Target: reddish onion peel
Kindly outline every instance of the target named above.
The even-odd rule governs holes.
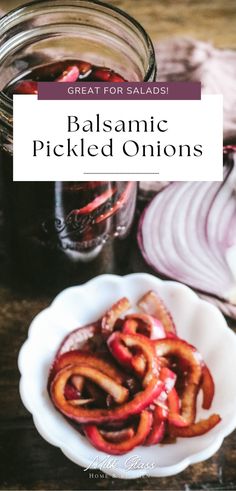
[[[203,402],[202,407],[207,410],[211,407],[211,406],[215,391],[215,386],[213,378],[209,369],[206,365],[204,365],[202,371],[202,375],[201,388],[203,392]]]
[[[120,406],[117,406],[112,409],[98,409],[76,408],[71,406],[64,396],[64,389],[67,382],[72,375],[81,374],[79,367],[68,368],[66,367],[59,372],[54,378],[50,388],[50,392],[53,403],[63,414],[71,419],[80,423],[87,423],[92,422],[100,424],[115,421],[123,420],[134,414],[139,414],[143,409],[147,408],[160,393],[163,387],[161,383],[155,376],[148,385],[142,392],[138,392],[130,401],[126,402]]]
[[[120,455],[128,452],[138,445],[140,445],[144,442],[148,435],[151,429],[152,419],[152,414],[148,411],[141,411],[140,418],[137,430],[133,436],[119,443],[113,443],[105,439],[101,432],[96,425],[84,425],[83,429],[87,437],[97,449],[113,455]]]
[[[145,387],[153,377],[159,377],[160,366],[157,357],[155,356],[155,352],[154,347],[151,343],[145,336],[138,334],[125,334],[117,331],[110,336],[108,340],[108,346],[111,352],[114,357],[119,363],[123,364],[123,359],[125,365],[130,367],[131,369],[134,368],[133,361],[134,358],[129,348],[138,348],[144,356],[146,362],[147,368],[142,381],[142,385]]]
[[[52,386],[54,390],[52,389],[54,400],[58,403],[62,397],[61,389],[63,388],[64,393],[65,382],[68,382],[68,380],[76,375],[80,375],[92,381],[103,389],[103,390],[112,395],[112,396],[117,403],[122,403],[127,399],[128,395],[128,390],[103,372],[87,365],[79,365],[75,366],[67,365],[56,374],[53,380]],[[63,398],[66,402],[67,406],[69,404],[66,400],[63,393]]]
[[[156,408],[155,407],[153,414],[153,420],[152,427],[145,441],[145,445],[147,446],[157,444],[161,442],[164,436],[165,432],[165,427],[166,425],[163,419],[162,421],[159,417],[158,409]]]
[[[108,337],[112,332],[114,328],[115,324],[115,323],[120,316],[121,314],[130,309],[131,306],[129,300],[125,297],[123,297],[110,308],[103,317],[101,323],[102,334],[106,337]]]
[[[171,333],[176,334],[176,329],[172,317],[170,313],[161,299],[157,296],[155,292],[149,291],[139,300],[138,305],[142,310],[148,313],[152,316],[158,319],[162,324],[166,333],[166,334]]]
[[[97,355],[90,354],[79,350],[74,350],[63,354],[59,357],[56,358],[50,372],[49,377],[49,383],[61,369],[69,365],[85,364],[90,367],[96,368],[105,374],[109,376],[115,381],[119,384],[122,384],[124,380],[124,376],[120,372],[111,362]]]
[[[217,414],[212,414],[208,419],[202,420],[187,427],[183,428],[172,426],[169,429],[170,436],[179,437],[188,437],[186,438],[202,435],[206,433],[216,426],[221,420],[220,416]]]
[[[168,339],[153,341],[157,356],[174,356],[180,359],[180,361],[184,360],[188,367],[188,379],[181,398],[182,405],[181,406],[181,415],[186,424],[190,424],[195,421],[196,411],[196,400],[202,373],[202,361],[197,351],[190,345],[186,342],[177,338],[173,339]]]

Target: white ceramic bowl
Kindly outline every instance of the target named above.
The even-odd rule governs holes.
[[[35,425],[40,434],[50,443],[60,448],[67,457],[80,466],[100,469],[107,474],[120,478],[137,478],[143,475],[159,477],[173,475],[181,471],[191,464],[205,460],[214,454],[220,447],[224,439],[236,426],[236,336],[228,327],[221,313],[212,305],[202,300],[189,288],[175,282],[162,281],[150,275],[139,273],[122,277],[111,275],[102,275],[81,286],[69,288],[60,293],[49,307],[37,315],[30,326],[28,339],[22,347],[19,356],[19,368],[21,373],[20,392],[23,403],[32,414]],[[77,327],[98,319],[111,304],[122,296],[127,296],[134,305],[141,295],[151,289],[157,291],[163,299],[172,313],[180,336],[197,347],[213,373],[216,387],[216,391],[211,411],[204,411],[201,407],[201,399],[199,395],[197,419],[207,417],[212,413],[219,413],[223,420],[208,433],[198,437],[186,439],[178,439],[176,443],[149,447],[142,446],[123,456],[107,458],[107,454],[100,452],[91,446],[89,442],[74,429],[70,425],[53,406],[48,396],[46,387],[49,368],[58,347],[64,336]]]

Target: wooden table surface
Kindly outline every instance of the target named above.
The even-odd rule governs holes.
[[[0,358],[1,362],[0,389],[0,489],[75,490],[109,489],[120,490],[124,489],[163,490],[236,490],[236,432],[226,438],[220,450],[208,461],[192,466],[177,476],[159,479],[145,477],[134,481],[112,479],[99,472],[85,472],[62,455],[60,450],[50,445],[41,438],[34,427],[31,416],[25,409],[20,401],[18,388],[19,374],[17,367],[17,358],[18,352],[27,335],[28,326],[35,315],[50,303],[54,295],[37,295],[32,291],[26,292],[8,285],[2,280],[0,288]],[[211,41],[222,47],[235,47],[236,5],[235,0],[217,0],[206,2],[202,0],[142,0],[113,0],[113,4],[125,9],[141,22],[155,41],[168,36],[185,34]],[[20,3],[10,0],[1,0],[0,8],[9,9]]]
[[[154,42],[167,37],[178,35],[192,36],[199,39],[211,42],[220,47],[236,47],[236,4],[235,0],[133,0],[110,0],[110,3],[126,11],[137,19],[149,33]],[[0,0],[0,9],[9,10],[23,3],[21,0]]]

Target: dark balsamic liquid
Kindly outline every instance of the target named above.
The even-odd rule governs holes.
[[[136,183],[111,181],[87,182],[58,182],[54,183],[32,182],[12,182],[12,155],[1,148],[0,161],[4,186],[5,204],[4,208],[7,243],[7,250],[10,256],[13,271],[20,280],[27,279],[39,286],[61,288],[70,284],[82,282],[100,273],[113,272],[124,272],[129,263],[126,239],[131,227],[135,209]],[[43,81],[105,81],[122,82],[123,78],[108,68],[96,67],[84,61],[69,60],[39,67],[6,87],[5,92],[10,98],[15,93],[37,93],[37,81]]]

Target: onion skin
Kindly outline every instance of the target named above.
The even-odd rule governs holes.
[[[214,396],[215,390],[215,386],[213,378],[211,373],[209,369],[206,365],[204,365],[202,371],[202,375],[201,388],[203,392],[203,400],[202,407],[207,410],[210,409]]]
[[[17,94],[38,94],[38,83],[34,81],[26,80],[25,81],[21,81],[16,84],[14,89],[14,93]]]
[[[158,398],[154,401],[157,404],[161,403],[162,404],[166,402],[169,393],[171,392],[175,385],[177,377],[175,373],[173,371],[166,367],[162,367],[160,373],[160,379],[163,383],[163,389],[161,393]]]
[[[54,363],[51,369],[49,377],[49,385],[57,373],[62,369],[69,365],[73,365],[84,364],[87,366],[99,369],[100,371],[114,379],[117,383],[122,384],[124,380],[124,378],[116,367],[99,356],[91,354],[78,350],[73,350],[62,354],[61,356],[56,358]]]
[[[84,384],[84,378],[81,376],[77,376],[79,375],[72,377],[71,381],[73,386],[75,387],[77,391],[82,392]]]
[[[176,329],[171,315],[162,301],[155,292],[150,291],[144,295],[138,302],[138,306],[143,310],[156,318],[160,321],[164,328],[166,335],[169,333],[176,334]]]
[[[129,366],[131,369],[136,367],[133,367],[133,357],[131,351],[129,351],[129,348],[137,348],[140,350],[146,361],[147,368],[142,383],[143,387],[146,387],[150,381],[155,377],[159,377],[160,367],[157,356],[155,356],[155,349],[151,341],[146,337],[142,335],[138,334],[126,334],[118,332],[114,332],[108,340],[108,346],[112,354],[122,366],[124,360],[120,352],[125,350],[125,366]]]
[[[121,193],[113,207],[110,208],[106,213],[102,213],[100,216],[95,219],[95,223],[98,224],[103,222],[107,220],[108,218],[116,213],[124,206],[128,199],[130,194],[132,191],[134,187],[134,182],[132,181],[126,185],[126,187],[122,193]]]
[[[153,414],[153,421],[151,430],[144,444],[147,446],[154,445],[159,443],[163,440],[165,433],[165,429],[166,425],[165,421],[160,419],[159,416],[157,408],[155,408]]]
[[[122,332],[129,334],[133,334],[137,333],[145,335],[151,339],[156,339],[165,338],[166,334],[164,328],[162,324],[159,320],[148,314],[130,314],[125,317],[125,321],[123,325]]]
[[[112,455],[121,455],[126,453],[130,451],[135,447],[142,444],[145,440],[150,431],[152,423],[152,414],[148,411],[142,411],[140,415],[140,419],[136,433],[130,438],[118,443],[113,443],[105,439],[101,432],[96,425],[84,425],[83,428],[86,436],[97,449]]]
[[[79,209],[75,209],[71,211],[70,215],[80,215],[89,214],[91,213],[98,208],[103,204],[115,194],[116,190],[115,188],[108,188],[108,189],[99,195],[92,201],[90,203]]]
[[[172,426],[169,427],[169,432],[170,436],[174,437],[178,437],[187,438],[194,437],[202,435],[206,433],[216,426],[216,425],[220,423],[221,419],[219,415],[217,414],[212,414],[208,419],[202,420],[187,427],[183,428]]]
[[[185,362],[189,368],[189,374],[188,379],[189,383],[192,383],[198,385],[201,379],[203,362],[201,356],[197,350],[191,345],[185,341],[179,338],[175,338],[171,339],[167,337],[166,339],[153,341],[154,348],[157,356],[173,356],[177,357],[181,361],[185,361]]]
[[[167,421],[166,420],[168,419],[168,415],[169,411],[167,406],[163,405],[160,406],[158,403],[158,402],[155,403],[157,404],[155,410],[157,413],[159,420]]]
[[[119,319],[120,315],[131,308],[131,306],[129,300],[125,297],[123,297],[110,308],[103,317],[101,323],[101,327],[103,336],[106,338],[113,332],[116,321]]]
[[[68,82],[73,83],[71,82],[76,82],[80,74],[78,66],[74,65],[67,67],[60,76],[55,79],[56,82]]]
[[[163,387],[163,386],[159,379],[155,377],[153,377],[149,384],[143,391],[136,394],[133,399],[121,405],[111,409],[92,409],[71,407],[64,397],[64,388],[68,378],[76,372],[74,370],[70,371],[66,368],[59,372],[53,380],[50,389],[50,394],[54,404],[60,412],[74,421],[81,423],[94,423],[101,424],[116,421],[122,421],[135,414],[139,414],[143,410],[147,408],[160,393]]]
[[[68,400],[72,400],[77,398],[80,397],[81,393],[80,391],[76,390],[76,389],[73,385],[67,384],[65,387],[64,394],[66,399]]]
[[[168,407],[169,411],[168,416],[168,420],[169,424],[179,427],[184,427],[189,426],[189,424],[187,420],[180,414],[180,401],[176,390],[173,388],[171,392],[168,395]]]
[[[74,350],[83,350],[84,351],[87,347],[87,342],[95,337],[101,335],[101,330],[100,323],[99,321],[92,324],[86,325],[88,326],[79,327],[75,329],[66,336],[59,347],[57,352],[56,357],[58,357],[64,353]]]
[[[70,399],[70,404],[74,406],[79,406],[88,404],[95,401],[93,400],[95,399],[82,399],[78,398],[80,399]]]
[[[120,404],[127,400],[128,396],[128,390],[103,372],[93,367],[86,365],[68,365],[61,369],[56,375],[53,380],[51,392],[53,393],[54,401],[59,408],[62,403],[66,401],[64,395],[62,393],[63,387],[65,387],[70,378],[76,375],[80,375],[91,380],[100,387],[108,393],[112,395],[116,402]],[[67,408],[68,406],[67,402],[66,402]]]
[[[202,361],[200,356],[196,349],[183,340],[177,339],[168,339],[153,341],[157,356],[176,356],[180,361],[184,360],[188,367],[188,379],[181,398],[181,417],[186,424],[191,424],[195,421],[196,413],[196,402],[202,374]]]
[[[118,443],[122,442],[131,438],[135,435],[135,432],[133,428],[131,427],[127,428],[125,428],[120,430],[114,431],[100,430],[100,433],[105,439],[106,440],[112,443]]]

